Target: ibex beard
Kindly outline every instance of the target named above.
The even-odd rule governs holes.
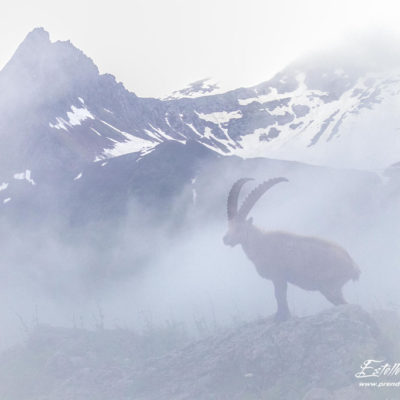
[[[240,208],[238,208],[238,199],[241,188],[251,178],[243,178],[234,183],[229,193],[227,205],[229,228],[223,239],[225,245],[234,246],[240,244],[245,253],[255,266],[260,276],[273,282],[277,306],[276,321],[287,320],[290,316],[287,300],[287,284],[290,283],[306,290],[319,292],[334,305],[346,304],[342,290],[343,285],[350,280],[358,280],[361,271],[344,248],[327,240],[278,231],[264,231],[253,224],[252,218],[247,218],[248,214],[261,196],[275,184],[287,181],[287,178],[274,178],[260,184],[246,198]]]

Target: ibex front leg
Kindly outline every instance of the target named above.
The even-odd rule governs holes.
[[[277,303],[277,312],[275,316],[275,321],[282,321],[287,320],[290,316],[290,312],[288,307],[287,298],[287,282],[283,280],[274,280],[273,283],[274,285],[275,295]]]

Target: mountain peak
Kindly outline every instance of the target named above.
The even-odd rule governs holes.
[[[22,57],[34,58],[46,51],[51,44],[50,37],[49,33],[42,27],[37,27],[27,34],[27,35],[20,45],[19,45],[13,58],[17,55],[23,55]]]
[[[50,36],[48,31],[47,31],[42,27],[36,27],[30,32],[29,32],[24,41],[46,42],[50,42]]]
[[[31,31],[20,45],[11,59],[0,73],[0,89],[9,92],[3,98],[7,99],[7,103],[15,102],[20,107],[22,97],[29,109],[34,109],[33,104],[41,104],[47,101],[54,102],[71,94],[77,89],[81,90],[85,87],[89,86],[98,78],[99,72],[97,67],[91,59],[69,41],[51,41],[49,33],[41,26]]]
[[[21,72],[21,67],[28,70],[27,72],[30,76],[34,70],[38,69],[42,72],[48,72],[48,70],[53,68],[61,73],[69,69],[75,69],[75,73],[80,74],[88,70],[94,75],[98,75],[98,70],[92,59],[86,56],[81,50],[77,48],[69,41],[51,41],[49,32],[42,27],[38,27],[29,32],[28,34],[20,45],[9,63],[12,65],[19,64],[19,72]]]

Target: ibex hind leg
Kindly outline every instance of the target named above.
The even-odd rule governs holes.
[[[290,318],[290,312],[288,307],[287,298],[287,282],[283,280],[273,280],[275,295],[277,303],[277,311],[274,317],[274,321],[277,322],[285,321]]]
[[[341,287],[335,287],[333,288],[325,288],[320,290],[320,291],[325,297],[328,301],[335,305],[347,304],[347,301],[344,299]]]

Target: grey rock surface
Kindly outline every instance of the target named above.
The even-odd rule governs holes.
[[[271,318],[251,322],[185,345],[160,356],[155,353],[146,353],[144,344],[135,335],[116,331],[103,331],[95,332],[48,329],[38,331],[23,349],[14,349],[14,358],[9,353],[2,355],[0,371],[0,397],[5,400],[19,399],[42,400],[124,399],[146,400],[223,399],[352,400],[388,397],[375,397],[366,388],[360,388],[354,375],[366,359],[377,357],[381,359],[395,356],[393,342],[388,342],[388,333],[381,319],[378,324],[375,318],[358,306],[344,305],[307,317],[295,317],[283,323],[274,323]],[[17,373],[16,360],[26,363],[31,376]],[[396,318],[391,314],[388,318],[392,321]],[[382,392],[374,395],[388,395]]]

